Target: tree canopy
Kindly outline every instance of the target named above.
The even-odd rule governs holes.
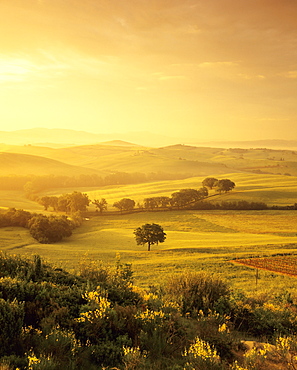
[[[197,201],[202,199],[208,195],[208,191],[206,187],[203,187],[198,190],[194,189],[182,189],[178,192],[174,192],[171,196],[171,205],[176,207],[179,208],[183,207],[189,204]]]
[[[135,236],[137,245],[143,245],[147,244],[148,246],[148,251],[150,251],[150,246],[156,244],[164,242],[166,238],[166,234],[161,226],[157,224],[153,223],[154,224],[146,224],[139,227],[134,231]]]
[[[45,196],[39,199],[39,203],[44,206],[46,211],[50,206],[56,211],[60,211],[69,213],[73,213],[78,211],[85,212],[87,209],[88,204],[89,206],[90,200],[87,194],[75,191],[70,194],[64,194],[58,197],[54,196]]]
[[[225,192],[225,193],[232,190],[235,186],[235,183],[232,181],[228,179],[221,179],[220,181],[219,179],[216,185],[216,191],[220,192]]]
[[[209,178],[205,178],[202,182],[202,185],[211,189],[217,184],[218,181],[219,180],[213,177],[207,177]]]
[[[113,207],[118,208],[121,212],[124,211],[131,211],[135,206],[135,201],[131,199],[127,198],[124,198],[119,201],[114,203],[113,206]]]

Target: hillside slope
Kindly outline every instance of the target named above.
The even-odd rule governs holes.
[[[64,175],[71,176],[83,174],[91,174],[97,172],[91,169],[67,164],[62,162],[47,158],[38,156],[24,154],[0,152],[0,172],[1,176],[12,175],[24,175],[33,174],[38,176],[51,174],[58,175]]]
[[[13,146],[0,144],[0,151],[8,153],[15,153],[38,156],[72,165],[86,168],[101,175],[106,175],[117,172],[140,173],[150,174],[155,173],[162,174],[170,174],[177,177],[182,177],[222,175],[233,172],[267,174],[288,175],[297,176],[297,152],[288,150],[277,150],[262,148],[253,149],[231,148],[227,149],[219,148],[200,147],[185,145],[175,145],[158,148],[146,148],[130,143],[118,141],[114,141],[91,145],[87,145],[59,148],[51,148],[27,145],[23,146]]]

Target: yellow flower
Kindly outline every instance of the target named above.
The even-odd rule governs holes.
[[[41,362],[40,359],[39,359],[33,354],[31,355],[26,356],[28,357],[29,367],[29,369],[32,369],[32,365],[37,364]]]
[[[226,323],[221,324],[223,325],[219,325],[218,332],[221,332],[219,333],[224,332],[228,332],[228,329]]]
[[[186,356],[191,355],[195,358],[199,357],[203,359],[204,360],[208,359],[215,360],[215,361],[219,360],[219,356],[217,353],[216,349],[212,348],[209,343],[204,341],[198,337],[195,339],[195,343],[190,346],[188,350],[185,350],[183,356]]]

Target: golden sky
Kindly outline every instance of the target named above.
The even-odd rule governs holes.
[[[297,0],[292,0],[0,0],[0,130],[13,130],[37,127],[66,128],[101,133],[144,131],[200,140],[297,139]]]

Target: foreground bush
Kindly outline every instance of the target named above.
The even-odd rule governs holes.
[[[112,369],[127,370],[240,370],[265,369],[266,352],[255,351],[240,358],[238,365],[234,361],[234,354],[239,348],[238,334],[234,329],[247,331],[265,336],[276,346],[278,359],[283,362],[296,348],[294,334],[297,330],[297,316],[293,296],[289,302],[276,297],[269,300],[265,297],[246,298],[242,295],[235,296],[225,282],[213,275],[188,273],[173,277],[166,286],[150,292],[133,285],[133,273],[130,265],[122,264],[118,257],[114,267],[83,260],[79,275],[73,275],[45,264],[38,256],[31,260],[25,260],[19,257],[0,254],[0,368],[6,369],[37,370],[53,369],[78,370]],[[278,367],[283,370],[289,367]]]
[[[178,276],[174,276],[170,279],[169,279],[165,288],[166,292],[179,303],[182,314],[189,314],[194,317],[198,315],[199,311],[202,311],[205,315],[210,311],[215,311],[219,310],[223,311],[227,309],[230,293],[230,289],[226,283],[221,279],[215,276],[204,273],[191,273],[189,272]]]

